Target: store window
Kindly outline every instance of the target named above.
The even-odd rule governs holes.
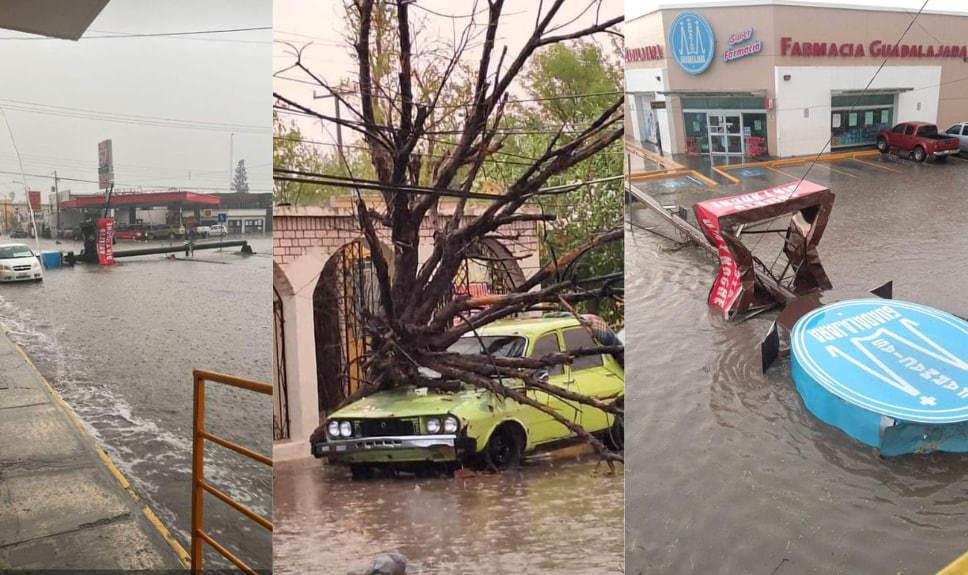
[[[701,113],[685,112],[684,114],[686,141],[686,153],[692,155],[709,154],[709,140],[707,128],[707,114]]]
[[[860,94],[858,95],[840,95],[832,97],[831,128],[831,148],[839,148],[874,144],[880,132],[891,127],[894,120],[894,94]]]
[[[744,149],[747,157],[754,158],[766,156],[768,152],[767,147],[767,119],[765,113],[743,113],[742,117],[743,123]]]

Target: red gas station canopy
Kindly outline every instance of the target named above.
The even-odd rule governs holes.
[[[219,206],[219,198],[213,195],[179,191],[179,192],[142,193],[124,194],[113,194],[111,200],[111,207],[139,207],[162,206],[174,204],[193,204]],[[61,208],[72,208],[103,207],[106,200],[105,195],[94,195],[74,198],[60,203]]]

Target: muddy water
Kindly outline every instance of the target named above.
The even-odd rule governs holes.
[[[341,574],[362,572],[379,552],[398,551],[409,559],[408,575],[459,574],[555,574],[596,575],[623,572],[623,478],[620,465],[617,474],[609,474],[606,467],[574,460],[558,462],[544,461],[527,463],[520,471],[460,479],[443,478],[429,479],[400,478],[352,482],[344,471],[309,459],[275,466],[274,516],[274,572],[281,574]]]
[[[198,262],[170,261],[159,255],[120,260],[112,269],[86,265],[49,270],[43,283],[0,285],[0,325],[23,347],[104,448],[187,549],[190,524],[192,368],[207,368],[270,382],[271,368],[270,240],[266,236],[252,239],[256,256],[240,257],[238,249],[195,252]],[[212,432],[267,454],[271,448],[271,399],[225,388],[208,391],[207,421]],[[265,515],[271,511],[271,472],[259,464],[251,464],[219,447],[208,447],[206,473],[212,483]],[[270,566],[271,536],[218,501],[208,498],[206,524],[216,538],[259,566]],[[79,243],[41,240],[41,249],[80,250]],[[119,241],[116,250],[145,245]],[[34,240],[11,240],[33,244]]]
[[[715,263],[696,247],[683,248],[642,229],[631,229],[626,236],[628,360],[627,485],[627,573],[734,573],[789,574],[932,573],[968,549],[968,456],[947,454],[880,459],[873,450],[811,417],[793,387],[788,360],[781,360],[764,376],[760,371],[758,344],[773,317],[758,318],[742,324],[726,324],[706,307],[705,298],[714,276]],[[968,162],[921,166],[875,159],[873,165],[851,162],[816,166],[808,178],[831,186],[838,198],[819,252],[835,288],[824,296],[826,303],[866,295],[867,290],[893,278],[895,296],[968,316],[968,227]],[[782,174],[771,171],[713,191],[653,189],[664,203],[679,202],[690,207],[698,199],[760,189],[796,179],[805,168],[787,167]],[[634,220],[670,235],[670,229],[649,213],[636,212]]]

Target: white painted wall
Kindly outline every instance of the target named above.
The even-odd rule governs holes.
[[[777,121],[777,156],[782,157],[816,154],[830,137],[831,92],[837,90],[863,90],[878,69],[874,66],[853,67],[829,66],[825,67],[775,67],[775,110]],[[898,95],[894,122],[915,121],[936,122],[939,108],[941,66],[885,66],[871,85],[871,89],[900,88],[913,88]],[[788,82],[782,78],[787,74],[792,77]],[[808,110],[808,117],[804,116],[804,110]]]
[[[655,93],[655,101],[666,101],[665,95],[658,93],[667,90],[667,76],[663,68],[643,68],[625,71],[625,80],[626,92],[630,94],[639,93]],[[675,134],[671,128],[670,119],[671,115],[668,109],[656,110],[656,116],[659,127],[662,151],[671,154],[674,148]],[[636,141],[642,141],[636,107],[638,103],[634,98],[629,98],[633,129]]]

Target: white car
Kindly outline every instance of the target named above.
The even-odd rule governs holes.
[[[208,236],[217,237],[228,236],[228,231],[225,225],[220,224],[216,224],[209,227]]]
[[[24,244],[0,244],[0,281],[4,282],[15,281],[42,280],[43,276],[40,260],[30,247]]]
[[[955,124],[946,131],[946,135],[954,137],[958,139],[960,143],[960,152],[968,152],[968,122],[964,122],[962,123]]]

